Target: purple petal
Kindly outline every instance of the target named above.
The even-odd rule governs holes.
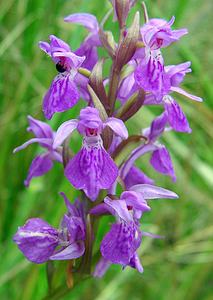
[[[133,151],[130,156],[126,161],[122,167],[120,173],[121,178],[124,179],[127,175],[129,171],[132,167],[137,159],[143,155],[148,152],[154,151],[154,150],[158,148],[154,145],[150,144],[148,144],[140,146]]]
[[[115,118],[112,117],[108,118],[104,124],[106,125],[104,126],[109,126],[115,133],[124,139],[127,139],[128,137],[128,132],[126,127],[122,120]]]
[[[78,101],[80,96],[77,87],[75,83],[71,78],[71,77],[69,73],[65,75],[61,74],[57,75],[53,81],[48,91],[44,97],[43,104],[43,110],[44,114],[47,119],[51,119],[54,113],[57,112],[63,112],[69,109],[75,105]]]
[[[36,137],[39,138],[47,138],[52,139],[53,137],[53,132],[51,128],[47,123],[37,120],[30,116],[28,116],[29,127],[27,129],[28,131],[33,132]]]
[[[131,215],[130,214],[128,210],[127,205],[125,202],[126,201],[118,200],[112,200],[108,197],[107,196],[104,200],[105,203],[111,208],[110,210],[113,215],[120,218],[121,219],[127,222],[131,222],[133,220]]]
[[[89,213],[95,215],[100,215],[112,213],[112,211],[109,206],[109,205],[106,204],[106,203],[102,203],[98,205],[97,205],[90,210]]]
[[[118,96],[118,98],[122,101],[123,105],[127,99],[131,97],[131,95],[139,89],[138,85],[136,85],[135,80],[134,72],[133,72],[123,80],[119,87]]]
[[[26,148],[29,145],[33,143],[37,143],[36,142],[42,145],[43,147],[50,148],[52,144],[52,139],[42,138],[34,138],[32,139],[31,139],[26,142],[20,146],[14,149],[13,152],[14,153],[15,153]]]
[[[93,273],[93,276],[96,277],[101,278],[106,272],[107,271],[111,264],[111,262],[102,257],[97,264]]]
[[[144,132],[143,133],[144,135],[148,137],[150,141],[154,141],[159,137],[161,136],[165,129],[166,123],[167,125],[168,118],[167,114],[164,112],[159,116],[154,119],[152,123],[150,128]]]
[[[75,259],[83,255],[85,250],[84,242],[80,241],[82,242],[77,242],[73,243],[65,248],[66,249],[60,250],[59,251],[59,252],[49,257],[51,258],[48,259],[53,260],[68,260]]]
[[[141,193],[144,199],[149,199],[166,198],[178,198],[178,195],[171,191],[157,186],[145,184],[140,184],[132,187],[131,190],[136,192]]]
[[[61,39],[55,36],[55,35],[51,35],[49,36],[51,47],[53,52],[58,49],[63,49],[65,51],[69,52],[71,50],[69,45]]]
[[[153,151],[150,161],[151,164],[155,170],[165,175],[167,175],[171,177],[173,181],[176,181],[176,178],[175,173],[170,155],[166,147],[163,146],[157,149],[158,150]]]
[[[104,258],[115,264],[128,265],[132,256],[133,256],[136,250],[140,245],[141,240],[141,236],[137,229],[133,223],[121,223],[119,224],[113,224],[110,231],[106,234],[101,243],[101,253]]]
[[[58,231],[41,219],[37,218],[29,219],[24,226],[20,227],[17,232],[13,238],[13,241],[17,244],[19,248],[26,257],[29,260],[35,263],[42,263],[48,260],[53,253],[59,242],[58,239]]]
[[[79,217],[72,216],[68,215],[64,215],[62,222],[62,227],[67,229],[67,231],[69,234],[69,242],[72,243],[76,241],[83,240],[85,239],[85,228],[83,220]]]
[[[124,179],[124,182],[127,189],[128,189],[132,186],[138,184],[146,184],[144,183],[150,184],[154,184],[154,180],[150,178],[144,173],[139,169],[137,167],[133,166],[129,171],[127,175]]]
[[[166,75],[164,71],[164,62],[160,50],[154,50],[150,51],[147,50],[146,56],[144,60],[142,60],[140,64],[138,66],[135,71],[135,80],[138,85],[145,90],[154,94],[158,102],[160,102],[164,94],[169,91],[170,85],[170,83],[168,79],[167,81]]]
[[[53,143],[53,148],[55,149],[62,144],[67,137],[76,129],[78,122],[78,121],[74,119],[75,120],[70,120],[63,123],[58,129],[55,135]]]
[[[65,193],[61,192],[59,194],[63,197],[65,204],[70,215],[73,216],[77,215],[77,211],[76,208],[69,200],[66,196]]]
[[[140,262],[140,261],[139,257],[137,253],[134,253],[134,254],[130,261],[129,266],[131,266],[133,268],[137,269],[138,272],[143,273],[143,268]]]
[[[171,91],[173,91],[185,96],[190,99],[198,102],[202,102],[203,100],[202,98],[191,94],[187,92],[181,88],[180,87],[176,87],[172,86],[171,89]]]
[[[87,196],[93,201],[97,198],[100,189],[106,189],[110,188],[116,179],[118,175],[118,169],[114,162],[106,151],[101,147],[91,147],[89,150],[84,147],[70,160],[65,169],[65,175],[74,187],[78,189],[83,189]]]
[[[132,209],[138,210],[142,212],[148,211],[151,210],[151,209],[146,202],[141,194],[133,191],[126,191],[122,193],[120,199],[125,201],[128,207],[129,206],[134,208]]]
[[[46,54],[51,55],[51,48],[49,44],[49,43],[41,41],[40,40],[39,45],[40,49],[44,51]]]
[[[90,95],[89,95],[87,86],[89,82],[88,78],[85,77],[79,73],[77,73],[75,77],[75,82],[78,88],[80,95],[81,98],[86,101],[89,102],[90,98]]]
[[[86,57],[82,65],[82,67],[88,69],[88,70],[92,70],[95,64],[97,63],[98,59],[98,54],[97,47],[100,42],[96,39],[89,38],[85,40],[85,41],[75,52],[77,55],[84,56]],[[97,44],[97,46],[95,45],[94,47],[94,44]]]
[[[78,56],[74,53],[70,51],[68,52],[55,52],[53,53],[53,57],[57,58],[57,57],[61,58],[59,57],[65,57],[70,59],[70,66],[75,69],[79,68],[83,63],[84,62],[86,57],[84,56]]]
[[[166,237],[163,236],[154,234],[147,232],[142,231],[142,236],[147,236],[148,237],[160,239],[164,239]]]
[[[176,65],[170,65],[165,67],[165,70],[169,77],[171,82],[171,86],[179,86],[180,84],[183,80],[186,74],[187,73],[191,72],[190,66],[191,66],[191,61]]]
[[[168,96],[165,96],[164,99],[164,106],[167,113],[168,119],[168,121],[171,127],[176,131],[180,132],[184,132],[191,133],[192,130],[191,129],[189,126],[187,119],[181,108],[176,101],[173,100],[172,97]]]
[[[44,154],[46,155],[39,155],[34,158],[29,169],[27,178],[26,179],[24,182],[25,186],[28,187],[32,178],[41,176],[48,172],[53,166],[53,162],[52,161],[49,157],[49,154]]]
[[[99,25],[97,21],[96,17],[91,14],[85,13],[74,13],[76,14],[72,14],[64,18],[65,23],[66,22],[69,22],[79,24],[83,26],[89,30],[91,32],[96,33],[99,29]]]

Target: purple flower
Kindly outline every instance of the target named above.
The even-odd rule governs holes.
[[[83,189],[87,196],[93,201],[97,198],[100,189],[109,189],[115,181],[118,175],[118,169],[113,160],[103,147],[102,139],[100,135],[105,127],[108,126],[118,135],[125,139],[128,137],[128,133],[124,124],[121,120],[114,118],[109,118],[104,122],[100,119],[99,112],[96,108],[88,107],[81,110],[79,120],[71,120],[62,124],[57,131],[53,145],[56,147],[62,143],[73,131],[75,128],[84,137],[82,149],[69,161],[65,169],[65,175],[74,187],[78,189]]]
[[[108,197],[104,199],[105,210],[107,210],[116,217],[117,222],[112,225],[110,231],[106,234],[101,243],[101,253],[104,258],[112,263],[119,264],[125,266],[129,264],[132,257],[140,245],[141,241],[141,233],[139,227],[138,227],[128,209],[126,201],[122,200],[112,200]],[[93,213],[97,211],[98,207],[96,207],[90,212]]]
[[[171,158],[169,153],[165,146],[159,146],[158,149],[153,151],[150,161],[151,164],[155,170],[165,175],[167,175],[171,177],[173,181],[177,181],[176,180],[175,172],[173,167]]]
[[[166,20],[160,19],[154,18],[156,19],[150,19],[141,29],[141,34],[144,44],[152,50],[157,50],[155,49],[163,48],[168,46],[172,43],[177,41],[184,35],[188,33],[187,29],[172,30],[171,27],[175,20],[175,19],[174,15],[168,23]]]
[[[56,64],[56,68],[59,73],[54,79],[48,91],[44,97],[43,106],[43,110],[44,114],[47,119],[51,119],[55,112],[62,112],[67,110],[74,106],[78,101],[80,97],[78,86],[78,82],[76,82],[77,69],[81,66],[85,59],[85,56],[78,56],[72,52],[68,44],[63,41],[52,34],[50,37],[50,44],[46,42],[40,42],[39,47],[52,58],[53,62]]]
[[[140,87],[149,92],[153,93],[154,96],[157,102],[161,101],[163,96],[170,87],[167,78],[167,74],[165,71],[163,58],[160,49],[168,46],[172,43],[178,40],[183,35],[187,34],[187,29],[172,30],[171,27],[174,22],[175,18],[173,16],[169,22],[162,19],[152,19],[147,22],[141,29],[141,34],[143,42],[145,45],[145,58],[142,54],[141,60],[135,72],[135,78],[136,82]]]
[[[153,153],[152,154],[150,162],[153,167],[157,171],[165,175],[168,175],[175,181],[176,178],[171,158],[168,151],[164,145],[160,144],[157,140],[162,134],[165,130],[170,129],[165,127],[168,122],[168,116],[166,112],[161,114],[161,115],[154,119],[150,127],[143,130],[142,134],[147,138],[147,142],[144,144],[138,147],[132,152],[130,156],[126,161],[121,168],[120,172],[120,176],[125,182],[128,175],[136,160],[143,155],[149,152]]]
[[[85,227],[82,209],[77,201],[72,205],[62,192],[68,211],[64,216],[62,220],[60,229],[56,229],[41,219],[37,218],[28,219],[24,226],[18,228],[18,230],[13,239],[27,259],[37,264],[45,262],[49,260],[60,260],[75,259],[83,255],[85,249],[84,245],[85,233]]]
[[[96,215],[110,213],[116,217],[116,223],[112,224],[110,231],[105,235],[101,243],[101,248],[100,248],[103,259],[99,263],[94,273],[95,276],[100,277],[107,270],[109,263],[120,264],[124,267],[126,266],[130,266],[137,269],[142,273],[143,269],[141,265],[136,251],[139,247],[141,243],[142,235],[146,235],[146,233],[141,232],[138,221],[144,212],[151,210],[145,199],[170,198],[177,198],[176,194],[168,190],[158,187],[146,184],[140,184],[132,187],[130,191],[126,191],[122,193],[119,200],[112,200],[108,197],[104,198],[104,203],[98,205],[89,212]]]
[[[155,170],[165,175],[167,175],[171,177],[173,181],[176,181],[175,171],[174,170],[171,158],[169,152],[165,146],[156,141],[159,136],[163,133],[166,128],[166,125],[168,121],[168,114],[165,112],[153,120],[151,127],[144,130],[143,133],[148,139],[150,144],[155,145],[156,149],[153,149],[150,161],[151,164]]]
[[[150,178],[143,172],[138,168],[134,166],[133,165],[127,174],[127,175],[124,179],[125,187],[128,189],[137,184],[154,184],[154,180],[153,180]]]
[[[164,107],[168,117],[168,121],[171,127],[176,131],[180,132],[184,132],[191,133],[192,130],[191,129],[188,123],[188,121],[184,113],[179,105],[171,96],[167,95],[168,96],[164,96],[163,100],[164,104]]]
[[[33,133],[35,137],[26,142],[22,145],[14,149],[14,153],[26,148],[29,145],[36,142],[42,147],[46,150],[45,153],[40,154],[36,156],[32,162],[28,172],[28,176],[24,182],[25,186],[28,187],[32,178],[35,177],[41,176],[49,171],[53,166],[53,161],[57,161],[62,163],[62,159],[61,150],[58,144],[57,148],[53,148],[53,141],[55,133],[54,133],[49,125],[45,123],[35,119],[28,115],[29,128],[28,126],[27,130]]]
[[[147,73],[146,76],[143,72],[143,64],[145,67],[145,71],[148,70],[148,65],[144,63],[140,63],[138,67],[135,72],[135,78],[136,82],[140,82],[146,90],[152,92],[152,94],[146,95],[144,105],[152,105],[159,104],[163,105],[168,117],[168,121],[170,125],[175,131],[182,132],[190,133],[191,129],[189,125],[186,117],[181,108],[178,104],[169,94],[173,92],[176,92],[198,102],[203,100],[199,97],[195,96],[185,91],[181,88],[179,86],[182,81],[187,73],[191,72],[190,66],[191,64],[190,62],[186,62],[178,65],[166,66],[163,71],[158,73],[160,77],[157,76],[157,72],[154,78],[158,81],[155,81],[151,87],[150,83],[149,78],[153,79],[153,77],[149,77]],[[124,95],[130,95],[138,89],[135,83],[132,78],[132,74],[125,79],[125,84],[127,88]],[[151,64],[151,66],[155,66],[155,64]]]
[[[164,90],[168,89],[167,85],[167,81],[165,77],[166,75],[164,69],[164,62],[160,49],[152,50],[150,48],[146,48],[145,51],[145,57],[140,62],[134,73],[136,82],[140,87],[146,91],[153,93],[157,102],[160,102],[162,99],[162,95],[164,94]]]

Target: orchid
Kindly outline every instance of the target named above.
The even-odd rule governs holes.
[[[146,199],[165,198],[177,198],[176,194],[170,191],[154,186],[140,184],[131,187],[130,191],[123,192],[118,200],[111,200],[108,196],[104,200],[104,204],[101,204],[92,209],[90,213],[95,214],[103,214],[108,212],[115,216],[117,221],[112,225],[110,230],[103,239],[101,245],[101,253],[104,259],[111,263],[120,264],[124,267],[128,265],[139,270],[141,273],[142,267],[138,259],[136,251],[139,248],[143,234],[140,229],[138,220],[142,217],[143,213],[151,209],[148,205]],[[95,274],[97,276],[103,275],[103,270],[98,263],[98,272],[96,269]],[[137,268],[135,261],[137,258]]]
[[[165,65],[166,60],[163,56],[163,49],[176,42],[187,33],[187,29],[173,30],[174,16],[168,22],[162,19],[149,19],[144,2],[143,4],[145,23],[141,26],[139,10],[136,12],[131,25],[127,26],[127,18],[136,1],[111,0],[112,8],[100,23],[93,14],[86,13],[75,13],[67,16],[63,19],[72,26],[81,25],[90,32],[77,49],[71,50],[70,45],[54,35],[50,35],[50,42],[40,42],[39,46],[52,60],[58,72],[43,99],[43,110],[45,118],[50,120],[55,113],[63,113],[67,121],[61,124],[53,123],[54,132],[48,123],[28,117],[29,125],[28,130],[36,136],[14,150],[15,153],[36,142],[45,152],[36,156],[31,165],[24,185],[29,186],[31,179],[46,174],[52,167],[55,160],[63,165],[64,180],[68,180],[68,189],[78,194],[79,199],[72,204],[62,192],[68,212],[63,216],[58,230],[39,218],[30,218],[23,226],[18,228],[13,240],[26,258],[35,263],[42,263],[53,260],[66,260],[68,285],[74,282],[72,278],[79,276],[80,280],[90,275],[101,278],[112,264],[120,265],[124,269],[129,266],[142,273],[143,269],[140,259],[139,249],[145,236],[160,238],[158,234],[142,231],[140,222],[144,215],[151,211],[152,200],[161,198],[174,199],[178,198],[176,193],[158,186],[157,181],[148,176],[149,170],[143,170],[135,163],[139,158],[149,156],[150,172],[154,170],[176,181],[176,175],[169,149],[161,140],[164,133],[172,131],[191,133],[192,130],[186,116],[179,105],[173,97],[173,93],[179,93],[195,101],[202,102],[201,98],[193,95],[180,87],[187,73],[191,72],[191,62],[186,62],[176,65]],[[151,121],[149,128],[144,128],[143,117],[140,121],[140,128],[127,128],[132,117],[144,106],[158,105],[162,108],[158,115]],[[97,229],[101,222],[101,218],[111,214],[115,220],[109,229],[103,227],[104,233],[101,243],[95,248]],[[118,22],[119,30],[119,40],[115,38],[113,33],[104,29],[105,22],[113,10],[114,20]],[[73,134],[74,130],[82,145],[80,150],[76,150]],[[105,72],[106,54],[110,60],[111,66],[109,74]],[[81,97],[84,101],[82,106],[72,110]],[[105,51],[104,58],[99,54],[98,47]],[[52,277],[47,271],[48,281],[52,283]],[[59,267],[52,272],[61,272]]]
[[[61,260],[74,259],[82,256],[85,250],[84,244],[85,234],[85,224],[82,219],[83,213],[83,209],[78,200],[72,205],[63,193],[61,193],[64,198],[68,213],[64,215],[61,224],[60,229],[56,229],[43,220],[38,218],[28,219],[24,226],[20,227],[19,228],[13,239],[25,256],[31,261],[35,263],[43,263],[49,260]]]
[[[53,145],[56,147],[62,143],[72,132],[75,128],[84,137],[82,149],[69,161],[65,169],[65,175],[75,188],[79,189],[83,189],[87,196],[94,201],[97,197],[100,189],[107,189],[111,187],[118,175],[118,168],[103,147],[103,143],[100,135],[106,126],[110,127],[115,133],[125,139],[128,137],[127,129],[122,121],[113,117],[109,118],[104,122],[100,119],[99,112],[96,108],[88,107],[81,110],[79,120],[71,120],[62,124],[57,131]]]
[[[44,97],[43,104],[43,110],[44,114],[47,119],[51,119],[55,112],[62,112],[67,110],[72,107],[76,104],[80,97],[76,79],[77,71],[82,64],[85,59],[85,56],[78,56],[72,52],[68,44],[63,41],[52,34],[50,37],[50,45],[46,42],[40,42],[39,46],[45,53],[51,57],[56,66],[56,68],[59,73],[55,78],[52,83],[48,91]]]
[[[53,161],[57,161],[62,164],[62,157],[60,145],[56,148],[53,147],[53,143],[55,132],[52,131],[51,127],[47,124],[41,121],[35,119],[28,115],[29,126],[27,130],[35,135],[35,137],[26,142],[22,145],[14,149],[14,153],[24,149],[29,145],[33,143],[39,143],[40,146],[46,150],[43,154],[40,154],[35,157],[32,162],[29,170],[28,175],[24,183],[28,187],[32,178],[35,177],[41,176],[48,172],[53,166]]]

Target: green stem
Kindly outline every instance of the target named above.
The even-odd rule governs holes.
[[[112,116],[113,114],[116,100],[118,87],[120,78],[120,72],[116,67],[115,62],[113,62],[111,73],[111,78],[109,88],[109,92],[108,97],[110,105],[110,111],[109,115]]]

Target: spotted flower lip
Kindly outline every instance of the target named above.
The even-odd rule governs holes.
[[[78,77],[76,79],[78,68],[82,65],[85,60],[86,56],[79,56],[72,52],[68,44],[63,41],[52,34],[50,37],[50,43],[44,42],[39,42],[39,47],[52,58],[53,62],[56,64],[56,68],[59,73],[53,80],[49,89],[45,95],[43,101],[43,110],[44,114],[47,119],[51,119],[55,112],[63,112],[73,107],[78,101],[80,97],[80,94],[78,86],[79,82]]]
[[[57,161],[62,163],[62,157],[60,149],[56,147],[56,148],[53,147],[53,143],[55,134],[49,125],[30,116],[28,116],[29,128],[28,126],[27,131],[32,132],[35,136],[35,138],[30,139],[22,145],[14,149],[13,153],[15,153],[26,148],[29,145],[33,143],[39,143],[40,146],[45,149],[45,152],[36,156],[33,160],[29,169],[27,178],[24,182],[25,186],[28,187],[32,179],[32,178],[44,175],[46,173],[53,167],[53,161]]]
[[[64,216],[61,223],[61,227],[59,230],[54,228],[46,222],[39,218],[32,218],[27,221],[24,226],[18,228],[18,232],[14,235],[13,240],[28,260],[38,264],[43,263],[49,260],[58,260],[75,259],[83,255],[85,248],[84,244],[85,234],[85,225],[84,216],[78,200],[73,204],[69,202],[64,193],[60,193],[64,198],[68,211]]]

